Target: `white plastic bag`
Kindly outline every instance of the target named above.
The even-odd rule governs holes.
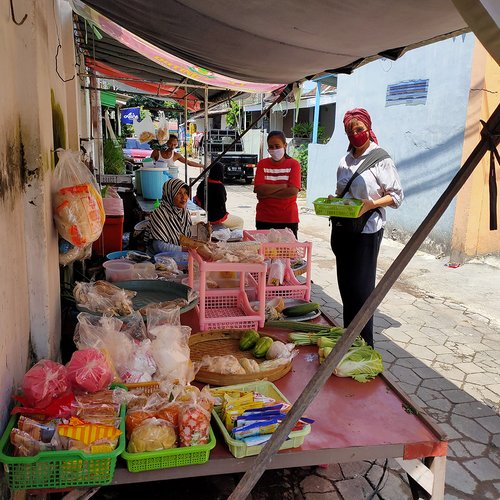
[[[92,174],[81,160],[80,153],[69,150],[57,149],[59,160],[54,171],[52,184],[53,198],[53,210],[56,226],[61,237],[76,247],[85,247],[98,239],[101,234],[105,220],[104,206],[95,177]]]
[[[134,118],[133,122],[133,126],[135,134],[138,138],[139,142],[144,143],[148,142],[156,138],[155,131],[151,115],[147,110],[144,118],[140,123]]]
[[[277,286],[282,285],[284,281],[286,265],[284,259],[273,259],[271,265],[269,269],[268,279],[267,284],[270,286]]]
[[[159,114],[159,121],[158,128],[156,132],[156,136],[159,144],[161,145],[165,144],[168,140],[169,136],[168,126],[168,122],[166,119],[164,112],[160,111]]]
[[[166,380],[182,384],[189,384],[194,378],[194,372],[193,365],[190,359],[190,352],[188,341],[191,332],[191,328],[184,326],[180,326],[180,309],[177,307],[173,314],[171,310],[154,309],[149,311],[147,316],[148,322],[147,327],[150,338],[153,338],[151,351],[157,366],[156,379]]]

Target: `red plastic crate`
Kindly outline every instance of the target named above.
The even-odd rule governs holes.
[[[121,251],[122,249],[123,230],[124,216],[106,216],[106,218],[102,233],[98,240],[93,243],[92,248],[94,255],[103,256],[115,251]]]

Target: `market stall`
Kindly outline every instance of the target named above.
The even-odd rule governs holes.
[[[349,378],[331,377],[307,410],[307,416],[315,421],[311,432],[306,436],[302,447],[277,452],[268,466],[273,469],[314,465],[326,463],[337,463],[393,457],[407,460],[424,459],[431,473],[423,474],[425,487],[439,499],[439,491],[444,491],[444,475],[447,447],[446,436],[433,421],[388,375],[381,375],[368,383],[363,384]],[[215,429],[217,444],[210,454],[210,459],[205,464],[135,473],[128,472],[124,463],[118,462],[112,484],[120,484],[239,472],[245,472],[256,458],[236,458],[232,456],[220,432]],[[291,402],[296,401],[306,385],[316,372],[318,367],[317,349],[313,347],[300,347],[298,356],[294,358],[292,370],[274,383]],[[259,333],[269,333],[286,342],[288,331],[264,328]],[[191,313],[183,318],[197,330],[196,315]],[[325,315],[317,321],[326,323],[330,321]]]
[[[74,293],[79,312],[75,355],[90,356],[79,368],[79,386],[74,387],[78,422],[57,423],[55,429],[68,428],[72,447],[63,451],[53,441],[43,444],[31,435],[32,446],[19,448],[14,436],[20,421],[11,420],[0,446],[0,460],[5,463],[11,489],[90,487],[246,471],[289,412],[306,386],[313,379],[325,355],[321,346],[340,341],[343,330],[309,301],[312,243],[292,241],[287,230],[249,231],[244,242],[210,245],[212,257],[206,261],[198,254],[195,240],[188,256],[187,285],[140,275],[132,281],[77,283]],[[425,489],[437,499],[443,490],[447,443],[443,431],[387,376],[379,375],[382,365],[377,371],[330,377],[290,435],[269,464],[270,469],[396,457],[417,468]],[[266,414],[264,428],[246,438],[236,435],[237,423],[231,428],[216,402],[211,415],[185,395],[204,394],[204,384],[209,383],[215,398],[241,391],[273,399],[265,405],[283,405],[272,430]],[[105,404],[100,393],[111,379],[126,386],[129,396],[120,395],[121,413],[106,416],[114,421],[121,435],[113,448],[96,454],[94,440],[77,445],[77,428],[87,425],[88,410],[81,410],[94,401],[118,408],[114,393],[107,393]],[[154,442],[151,427],[139,437],[133,434],[146,425],[164,427],[174,411],[180,427]],[[291,285],[291,261],[303,260],[306,278]],[[183,438],[182,406],[189,404],[189,439]],[[272,281],[273,263],[284,261],[282,278]],[[94,471],[105,457],[105,472],[99,477]],[[41,372],[44,391],[52,380]],[[249,406],[243,406],[239,416],[252,411]],[[230,361],[236,362],[237,370],[229,369]],[[251,438],[260,440],[258,445],[244,440]],[[319,342],[324,334],[332,343]],[[311,334],[293,333],[298,330],[316,332]],[[63,453],[59,463],[51,458]],[[272,345],[281,347],[270,355]],[[53,368],[62,374],[64,365]],[[22,388],[32,391],[28,381]],[[97,428],[104,429],[107,425],[100,422]],[[115,259],[125,264],[128,259]]]
[[[154,472],[128,473],[118,455],[123,454],[125,447],[123,432],[124,409],[112,405],[115,411],[112,415],[115,428],[121,431],[118,441],[116,431],[111,432],[105,457],[90,457],[86,447],[82,453],[87,455],[71,454],[62,460],[62,468],[50,461],[44,477],[51,478],[57,474],[63,481],[54,486],[67,487],[108,484],[110,479],[116,483],[205,474],[239,471],[246,470],[247,474],[233,497],[243,499],[266,467],[278,467],[395,456],[409,460],[425,458],[434,474],[432,486],[428,488],[436,498],[442,498],[444,485],[444,465],[447,445],[443,435],[433,426],[420,409],[409,400],[388,378],[381,376],[365,384],[353,380],[333,378],[331,374],[355,340],[362,326],[373,312],[436,221],[440,217],[487,149],[497,145],[499,116],[497,112],[486,129],[484,139],[437,205],[436,209],[425,221],[367,303],[338,342],[325,363],[318,369],[316,348],[301,346],[290,370],[276,381],[276,385],[290,401],[295,403],[280,422],[258,459],[232,458],[218,434],[218,442],[206,463],[198,465],[158,469]],[[85,250],[102,227],[104,219],[98,197],[95,193],[91,181],[84,198],[96,214],[81,238],[74,241],[74,247]],[[304,412],[310,418],[315,420],[314,427],[297,449],[276,453]],[[37,467],[38,453],[57,453],[62,450],[50,450],[41,452],[35,447],[23,448],[31,459],[19,462],[21,473]],[[190,324],[195,332],[201,330],[200,315],[204,303],[199,310],[185,311],[181,318],[184,326]],[[8,435],[2,442],[3,460],[10,475],[14,473],[14,462],[19,461],[9,448]],[[103,480],[96,477],[95,468],[86,469],[83,464],[94,464],[101,458],[107,462],[107,475]],[[287,331],[277,332],[262,328],[261,316],[257,324],[261,331],[286,340]],[[34,489],[33,483],[25,475],[21,483],[14,484],[13,489]],[[376,432],[366,433],[366,421],[369,417]],[[205,444],[213,443],[213,435],[204,433]],[[462,23],[454,23],[449,30],[462,29]],[[94,361],[102,359],[103,353],[94,352]],[[383,415],[377,415],[373,408],[384,408]],[[125,364],[121,378],[130,375]],[[250,273],[261,274],[263,269],[251,269]],[[405,44],[417,43],[421,38],[415,40],[404,40]],[[113,377],[113,372],[106,372],[105,381]],[[89,444],[71,435],[66,437]],[[43,402],[43,398],[37,397],[34,403]],[[192,303],[188,294],[183,300]],[[173,434],[169,431],[171,447]],[[339,423],[332,416],[339,415]],[[40,428],[31,424],[31,430]],[[67,235],[68,242],[74,234]],[[245,289],[245,284],[240,282],[241,288]],[[140,336],[141,341],[149,340]]]

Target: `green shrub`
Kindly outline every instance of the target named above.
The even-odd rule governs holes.
[[[301,167],[301,178],[303,189],[307,189],[307,181],[308,159],[308,144],[303,144],[294,149],[293,153],[293,157],[300,163]]]
[[[120,144],[117,145],[113,140],[108,138],[104,140],[103,145],[104,171],[105,174],[117,175],[124,174],[126,170],[124,158],[123,151]]]

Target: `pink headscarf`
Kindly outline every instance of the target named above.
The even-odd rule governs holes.
[[[363,123],[367,128],[369,132],[369,136],[370,140],[378,144],[377,138],[371,128],[372,124],[370,115],[365,109],[361,108],[356,108],[346,112],[343,119],[344,127],[345,129],[349,122],[355,119]]]

